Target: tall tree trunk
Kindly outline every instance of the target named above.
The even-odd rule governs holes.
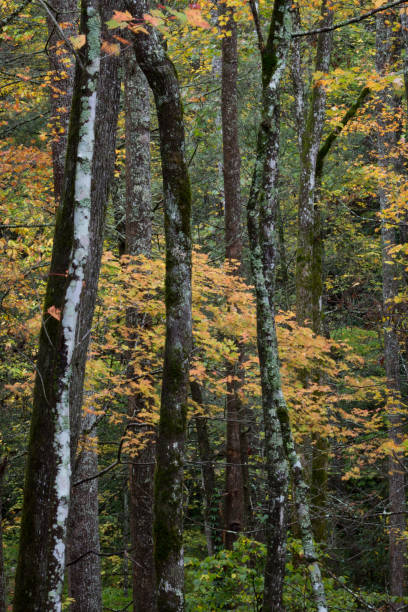
[[[400,356],[400,346],[392,317],[389,316],[393,299],[398,294],[398,267],[392,260],[389,249],[397,244],[396,229],[383,219],[381,227],[382,253],[383,300],[384,318],[384,358],[387,382],[389,430],[390,440],[398,447],[404,439],[405,411],[401,401]],[[405,593],[406,581],[406,573],[404,568],[407,546],[405,537],[406,523],[405,475],[403,466],[404,452],[394,451],[389,457],[389,506],[390,512],[389,535],[390,583],[390,596],[403,597]],[[396,154],[398,137],[395,128],[395,119],[400,102],[393,93],[392,88],[388,86],[380,92],[380,102],[378,106],[378,164],[385,171],[397,171]],[[383,76],[392,69],[396,50],[395,17],[392,13],[384,13],[376,17],[376,67],[379,74]],[[382,184],[379,190],[381,213],[389,206],[389,198],[386,184]],[[396,605],[396,610],[402,610],[405,606],[401,603]]]
[[[323,249],[323,238],[321,228],[321,212],[317,201],[319,194],[319,187],[316,182],[316,168],[325,119],[326,93],[326,86],[318,81],[312,85],[305,127],[301,126],[301,118],[298,117],[301,165],[298,216],[298,236],[296,260],[296,313],[298,322],[302,325],[309,321],[315,334],[320,334],[322,330]],[[325,511],[327,492],[328,444],[326,436],[314,433],[313,439],[311,481],[311,498],[316,510],[313,522],[314,533],[317,541],[322,542],[326,541],[327,529]],[[327,73],[330,62],[333,32],[319,34],[317,45],[315,67],[316,72]],[[322,5],[322,27],[333,24],[333,9],[323,0]],[[296,83],[297,116],[306,104],[300,101],[304,87],[303,83]],[[298,66],[300,58],[294,53],[295,75],[299,78],[301,72]],[[319,374],[315,372],[314,377],[319,378]]]
[[[69,515],[68,536],[68,551],[69,555],[68,572],[69,596],[75,600],[70,607],[71,612],[99,612],[102,608],[102,595],[99,530],[98,495],[98,479],[85,480],[98,472],[97,440],[95,428],[96,424],[95,413],[86,413],[82,420],[82,435],[73,472],[75,482],[86,481],[73,487]]]
[[[234,17],[234,8],[226,6],[226,3],[220,2],[219,12],[225,22],[222,27],[231,35],[222,37],[222,68],[221,107],[223,146],[223,172],[225,211],[225,236],[227,260],[241,263],[242,255],[241,199],[240,188],[240,167],[241,163],[238,134],[238,102],[237,79],[238,64],[237,27]],[[227,376],[231,378],[227,383],[226,414],[227,421],[226,434],[226,472],[224,517],[225,525],[225,543],[227,548],[231,549],[238,533],[245,527],[245,496],[244,475],[247,475],[242,464],[241,441],[244,445],[246,441],[240,421],[243,411],[243,404],[240,396],[243,374],[239,359],[235,364],[227,365]]]
[[[125,113],[126,143],[126,253],[133,256],[142,254],[151,257],[152,216],[150,178],[150,109],[149,88],[146,78],[137,63],[133,48],[129,48],[124,57]],[[132,461],[129,467],[130,502],[130,531],[133,566],[133,612],[154,612],[156,605],[155,572],[153,546],[153,480],[155,456],[155,438],[152,434],[152,426],[137,423],[137,432],[145,437],[145,446]],[[130,418],[134,421],[138,421],[138,414],[149,410],[146,399],[141,395],[136,395],[129,398],[128,409]],[[127,325],[131,329],[148,324],[133,307],[127,311]],[[133,331],[131,345],[138,343],[137,333]],[[145,369],[148,373],[149,365],[146,361]]]
[[[275,322],[275,310],[274,297],[278,242],[276,225],[278,194],[277,185],[279,146],[279,103],[280,83],[285,69],[291,37],[291,3],[287,0],[277,0],[274,5],[270,28],[266,45],[258,33],[262,62],[262,116],[258,134],[257,153],[247,212],[248,229],[252,274],[256,292],[258,349],[261,374],[262,400],[265,432],[265,456],[267,464],[268,494],[268,517],[266,527],[267,556],[266,560],[263,609],[266,612],[283,610],[282,594],[285,571],[287,516],[287,496],[289,472],[288,461],[292,471],[304,551],[308,564],[317,609],[321,612],[326,611],[324,588],[316,559],[306,496],[307,489],[302,474],[301,464],[295,450],[290,427],[288,412],[282,392]],[[257,23],[258,19],[255,2],[250,4]]]
[[[155,33],[152,29],[148,35],[138,33],[134,39],[137,60],[145,75],[154,94],[159,124],[164,197],[166,251],[166,279],[165,283],[166,329],[159,430],[157,445],[157,460],[154,490],[154,536],[158,610],[165,612],[184,610],[183,498],[184,476],[184,445],[186,424],[189,366],[192,338],[191,297],[191,193],[185,154],[184,121],[178,79],[174,66],[167,56]],[[137,20],[141,20],[146,9],[143,0],[136,0],[127,3]]]
[[[1,457],[0,462],[0,612],[6,612],[7,598],[6,583],[4,562],[3,551],[3,540],[2,507],[3,489],[3,485],[4,477],[7,465],[7,457]]]
[[[60,203],[63,184],[65,159],[68,133],[69,115],[71,106],[75,67],[75,60],[66,43],[61,47],[62,38],[59,30],[49,14],[47,14],[48,37],[48,54],[51,71],[52,69],[50,102],[51,110],[51,121],[53,125],[52,152],[55,202]],[[77,33],[78,4],[76,0],[51,0],[49,6],[57,24],[64,24],[63,34],[68,39]]]
[[[114,166],[117,122],[119,110],[120,89],[119,66],[119,57],[103,53],[98,84],[95,124],[95,150],[92,167],[90,222],[90,250],[85,269],[84,285],[87,289],[81,296],[78,325],[72,367],[72,380],[70,397],[71,457],[74,483],[93,475],[97,472],[98,459],[95,448],[89,448],[85,455],[76,456],[78,437],[85,436],[91,428],[90,415],[82,414],[83,385],[94,310],[96,301],[102,252],[106,210]],[[72,612],[78,612],[83,610],[96,611],[101,609],[101,582],[99,552],[98,479],[94,479],[71,489],[71,507],[69,511],[68,538],[69,562],[74,561],[89,550],[94,550],[94,554],[87,555],[68,568],[69,595],[77,602],[71,606]],[[101,5],[102,32],[104,40],[109,41],[111,35],[105,25],[112,13],[113,0],[102,0]]]
[[[82,30],[86,36],[86,44],[82,52],[83,71],[77,66],[65,169],[63,194],[57,217],[51,266],[47,286],[37,364],[25,486],[19,555],[16,576],[14,610],[52,611],[61,609],[61,598],[65,566],[65,544],[71,477],[70,436],[70,416],[69,409],[72,375],[72,361],[78,324],[79,304],[83,287],[85,267],[89,252],[89,226],[91,195],[91,174],[95,140],[95,117],[100,56],[100,17],[96,4],[84,1],[82,7]]]

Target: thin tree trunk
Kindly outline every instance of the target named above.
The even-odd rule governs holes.
[[[220,540],[220,522],[214,518],[219,516],[216,504],[216,484],[213,459],[209,439],[207,423],[207,419],[197,415],[195,419],[197,434],[199,454],[201,464],[204,496],[204,511],[205,531],[207,543],[208,554],[213,555],[216,550]],[[190,384],[192,398],[199,406],[204,406],[204,402],[201,385],[196,381],[191,381]]]
[[[150,109],[149,88],[146,78],[137,63],[134,48],[129,48],[124,57],[125,113],[126,141],[126,253],[133,256],[142,254],[151,257],[152,216],[150,178]],[[129,467],[130,502],[130,531],[133,567],[133,612],[154,612],[156,606],[155,569],[153,547],[153,480],[155,456],[155,438],[152,426],[137,423],[138,435],[144,435],[145,446],[132,461]],[[128,412],[131,419],[137,421],[139,413],[150,410],[146,400],[141,394],[129,397]],[[127,313],[127,325],[131,330],[150,323],[134,309],[129,309]],[[138,344],[137,332],[132,332],[132,344]],[[146,362],[144,368],[147,373],[150,365]]]
[[[89,252],[89,225],[91,194],[91,173],[95,139],[95,117],[100,55],[100,17],[94,3],[84,1],[82,8],[82,29],[85,33],[87,42],[82,53],[82,61],[86,68],[84,74],[78,67],[74,90],[62,202],[58,210],[51,267],[47,286],[37,365],[22,518],[19,555],[16,577],[14,608],[15,612],[29,609],[38,612],[60,610],[65,563],[65,545],[71,477],[69,402],[72,376],[72,361],[78,324],[79,304],[83,286],[85,267]]]
[[[301,144],[301,164],[298,215],[298,236],[296,260],[296,313],[298,322],[302,325],[309,321],[315,334],[320,334],[322,326],[323,255],[323,238],[321,228],[321,211],[316,203],[318,195],[318,187],[316,183],[316,168],[324,124],[326,100],[326,86],[318,81],[312,86],[305,126],[300,127],[299,140]],[[316,510],[313,521],[313,527],[316,541],[325,542],[327,534],[325,511],[327,493],[328,441],[324,435],[314,434],[313,439],[311,477],[311,498]],[[318,38],[315,67],[316,72],[327,73],[330,62],[333,32],[319,34]],[[322,0],[322,26],[330,26],[333,21],[333,10]],[[296,93],[298,114],[305,103],[300,103],[300,98],[304,88],[303,84],[297,84]],[[295,65],[299,64],[299,58],[295,55]],[[298,126],[302,122],[298,117]],[[313,374],[319,378],[319,373]],[[299,67],[296,72],[300,72]]]
[[[71,612],[99,612],[102,608],[102,595],[99,530],[98,491],[98,479],[96,478],[73,487],[69,515],[69,543],[68,547],[69,557],[68,569],[69,579],[69,596],[75,600],[70,606]],[[94,413],[86,413],[82,420],[82,426],[81,447],[76,458],[74,473],[75,481],[79,482],[97,473],[98,469],[98,460],[96,447],[97,441],[95,426],[97,421]]]
[[[154,491],[154,536],[158,610],[165,612],[184,610],[183,498],[184,476],[184,445],[186,425],[189,361],[192,343],[191,296],[191,191],[185,155],[184,123],[178,79],[175,69],[158,40],[155,32],[151,29],[149,36],[139,32],[134,38],[137,60],[145,75],[154,94],[159,124],[164,197],[166,250],[166,330],[159,429],[157,445],[157,460]],[[140,20],[147,8],[142,0],[127,3],[135,17]]]
[[[75,67],[75,60],[65,42],[61,45],[62,38],[52,18],[47,13],[48,41],[47,48],[50,67],[52,71],[50,103],[51,109],[51,121],[53,125],[52,152],[54,187],[55,202],[60,203],[63,184],[65,159],[68,133],[69,115],[71,106]],[[50,9],[58,24],[64,24],[63,32],[68,39],[77,33],[78,7],[77,0],[50,0],[49,5]]]
[[[221,107],[223,146],[223,175],[225,207],[225,236],[227,260],[242,263],[242,237],[241,214],[242,210],[240,188],[240,167],[241,163],[238,134],[238,99],[237,82],[238,64],[237,31],[233,8],[220,3],[219,12],[225,21],[223,27],[231,35],[222,37]],[[231,549],[238,533],[245,527],[245,490],[248,490],[248,483],[244,486],[244,477],[248,474],[243,468],[241,441],[245,443],[244,430],[239,423],[244,409],[240,395],[242,384],[243,374],[239,359],[235,364],[227,365],[227,374],[232,380],[227,382],[226,415],[227,420],[226,435],[226,453],[227,463],[226,468],[224,520],[225,524],[225,547]]]
[[[0,460],[0,612],[6,612],[7,599],[6,582],[4,562],[3,551],[3,535],[2,512],[3,485],[4,477],[7,465],[7,457],[2,457]]]
[[[264,612],[283,610],[282,594],[285,571],[287,519],[287,497],[289,470],[288,461],[292,471],[304,551],[308,564],[316,606],[319,612],[327,611],[323,584],[315,554],[308,507],[306,501],[307,488],[302,477],[301,465],[294,448],[288,413],[282,392],[275,322],[275,309],[274,298],[278,243],[276,224],[278,195],[277,188],[279,146],[279,102],[280,84],[285,68],[291,37],[291,3],[286,0],[275,1],[268,39],[265,45],[259,35],[259,43],[262,60],[262,81],[263,87],[261,124],[259,128],[256,160],[247,211],[248,229],[252,274],[256,293],[258,349],[261,374],[262,400],[265,431],[265,454],[267,465],[268,491],[268,516],[266,528],[267,556],[266,560],[263,608]],[[257,22],[256,5],[252,2],[251,7]]]
[[[389,432],[390,440],[397,446],[401,445],[404,439],[405,411],[401,401],[400,355],[400,346],[392,319],[389,315],[393,299],[398,294],[398,267],[392,260],[389,249],[397,244],[396,229],[383,220],[381,228],[384,325],[384,358],[387,381]],[[404,452],[394,451],[389,457],[389,506],[390,512],[389,535],[390,583],[390,595],[396,597],[404,597],[406,583],[405,560],[407,546],[404,534],[406,527],[406,514],[404,456]],[[378,161],[380,168],[394,172],[399,170],[395,159],[398,138],[394,123],[400,103],[395,97],[391,88],[387,87],[380,94],[380,103],[378,107]],[[395,17],[389,13],[379,15],[376,20],[376,67],[379,74],[384,75],[387,71],[393,69],[396,48]],[[381,212],[385,211],[389,204],[389,198],[385,183],[379,190]],[[395,605],[395,610],[402,610],[405,606],[401,603]]]
[[[98,460],[95,448],[90,448],[85,457],[76,456],[76,452],[79,436],[90,429],[89,415],[82,413],[83,388],[84,378],[97,292],[104,237],[105,215],[114,166],[117,122],[119,110],[120,89],[119,66],[119,57],[103,53],[99,78],[95,122],[95,150],[92,167],[90,222],[90,250],[85,269],[84,285],[87,289],[81,296],[78,325],[72,367],[72,380],[70,396],[71,450],[71,460],[74,467],[73,474],[73,483],[97,473]],[[69,561],[73,561],[90,549],[96,554],[89,555],[68,568],[69,595],[77,601],[71,607],[72,612],[85,610],[96,611],[101,609],[101,581],[99,551],[98,483],[97,479],[71,489],[71,506],[69,511],[68,538]],[[105,25],[112,13],[112,0],[104,0],[101,4],[102,31],[104,40],[110,41],[110,34]],[[88,506],[88,510],[83,509],[84,503]]]

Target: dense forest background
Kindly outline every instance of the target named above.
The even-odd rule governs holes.
[[[144,611],[199,610],[381,610],[408,610],[406,585],[407,321],[408,192],[407,187],[408,4],[358,0],[259,0],[206,0],[148,5],[140,0],[0,0],[0,610]]]

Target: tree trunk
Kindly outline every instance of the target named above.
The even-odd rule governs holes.
[[[214,518],[219,516],[218,509],[216,505],[216,484],[213,459],[209,439],[207,424],[207,419],[197,415],[195,419],[197,433],[199,456],[201,464],[204,496],[204,511],[205,531],[207,543],[208,554],[213,555],[219,545],[221,532],[220,525],[220,521]],[[196,381],[190,381],[192,400],[200,406],[204,406],[204,402],[201,385]]]
[[[381,227],[384,325],[384,358],[387,382],[389,433],[390,440],[397,446],[401,445],[404,439],[405,409],[401,401],[400,350],[399,342],[390,311],[393,299],[398,294],[398,267],[392,260],[389,249],[397,244],[396,235],[396,228],[383,219]],[[407,547],[404,535],[406,528],[406,512],[404,460],[404,452],[395,450],[389,457],[389,508],[390,512],[389,533],[390,583],[390,595],[396,597],[404,597],[406,582],[406,573],[404,567]],[[380,102],[378,106],[378,164],[384,171],[383,183],[379,190],[381,213],[389,206],[389,198],[386,185],[386,171],[398,171],[396,155],[398,137],[394,123],[400,104],[393,93],[391,87],[386,87],[380,94]],[[376,67],[379,74],[384,75],[393,68],[396,48],[395,17],[391,14],[384,13],[376,17]],[[395,610],[401,610],[405,607],[403,603],[395,604]]]
[[[282,391],[275,324],[275,309],[274,298],[278,243],[276,224],[278,195],[277,186],[279,143],[279,102],[280,84],[285,68],[291,37],[291,3],[286,0],[275,1],[267,44],[259,37],[262,60],[262,116],[258,134],[257,154],[247,211],[248,229],[252,274],[256,293],[258,349],[261,374],[262,400],[265,431],[265,456],[267,464],[268,514],[266,530],[267,556],[266,560],[263,608],[264,612],[283,610],[282,594],[285,571],[287,518],[288,462],[292,470],[304,551],[308,564],[317,609],[322,612],[327,610],[323,585],[315,553],[306,496],[307,488],[302,477],[301,465],[294,448],[287,409]],[[251,9],[255,12],[255,4],[251,3]]]
[[[233,8],[220,3],[219,12],[225,21],[222,26],[231,35],[222,37],[222,70],[221,107],[223,146],[223,174],[225,209],[225,236],[227,260],[242,263],[242,243],[240,177],[240,155],[238,135],[238,102],[237,79],[238,62],[237,31]],[[242,435],[243,429],[240,424],[243,408],[240,391],[243,374],[239,359],[237,363],[227,365],[227,374],[232,380],[227,382],[226,415],[227,420],[226,435],[226,471],[224,516],[225,528],[225,547],[231,550],[238,533],[245,527],[245,496],[244,475],[247,475],[242,464],[241,441],[245,443]]]
[[[126,253],[133,256],[142,254],[151,257],[152,216],[150,178],[150,111],[149,88],[146,78],[137,63],[133,48],[129,48],[124,57],[125,111],[126,143]],[[143,424],[147,419],[143,418],[141,423],[137,423],[138,435],[144,435],[145,446],[132,461],[129,467],[130,502],[130,529],[133,569],[133,612],[154,612],[156,605],[155,573],[153,543],[153,482],[155,455],[155,438],[152,426]],[[137,422],[139,413],[149,411],[146,399],[141,395],[136,395],[129,398],[128,411],[131,420]],[[127,324],[130,329],[148,324],[134,308],[127,311]],[[131,344],[138,344],[137,332],[133,332]],[[146,362],[144,368],[147,373],[150,365]]]
[[[106,208],[113,174],[116,146],[116,131],[119,108],[120,91],[119,58],[114,55],[102,53],[102,59],[98,87],[95,123],[95,151],[92,167],[90,224],[90,251],[85,270],[85,286],[88,290],[81,295],[76,346],[74,350],[70,399],[71,445],[71,460],[74,467],[73,474],[73,483],[97,473],[98,460],[95,448],[90,448],[81,460],[81,454],[76,458],[76,450],[81,432],[90,430],[89,415],[82,415],[83,385],[93,317],[98,287],[99,273],[102,255]],[[101,582],[99,554],[98,479],[71,489],[71,507],[69,511],[68,537],[69,561],[73,561],[88,550],[93,550],[95,554],[88,555],[79,562],[68,567],[69,581],[69,593],[77,602],[70,608],[73,612],[85,610],[101,610]],[[104,0],[101,4],[102,32],[104,40],[110,41],[110,34],[105,25],[112,12],[112,0]],[[88,505],[88,509],[83,509],[84,502]]]
[[[37,365],[24,497],[19,556],[16,576],[14,610],[52,611],[61,609],[61,598],[65,566],[65,544],[71,476],[70,439],[70,415],[69,410],[72,374],[72,361],[78,324],[79,305],[83,287],[85,268],[89,252],[89,225],[91,194],[91,173],[95,139],[95,116],[100,55],[100,17],[94,3],[84,1],[82,8],[82,30],[86,36],[87,43],[82,52],[82,62],[86,68],[84,72],[77,67],[70,125],[62,202],[58,210],[51,266],[47,286]]]
[[[7,465],[7,457],[2,457],[0,460],[0,612],[6,612],[7,598],[6,582],[4,562],[3,551],[3,535],[2,512],[3,484],[4,477]]]
[[[320,334],[322,326],[323,253],[323,240],[321,228],[321,212],[317,202],[319,191],[316,181],[316,168],[325,119],[326,89],[325,84],[318,81],[313,84],[307,108],[306,126],[300,126],[302,120],[298,117],[301,165],[298,216],[298,236],[296,262],[296,313],[298,322],[303,326],[307,320],[316,334]],[[313,439],[311,477],[311,498],[316,511],[313,521],[313,527],[316,540],[323,543],[326,539],[327,531],[325,512],[327,492],[328,442],[325,436],[314,434]],[[330,62],[333,32],[318,35],[315,68],[316,72],[327,73]],[[333,10],[322,0],[322,27],[333,24]],[[303,83],[297,83],[295,87],[298,113],[307,105],[299,100],[304,90]],[[294,57],[296,69],[295,73],[298,79],[301,75],[298,57],[295,53]],[[319,373],[315,372],[311,377],[319,379]]]
[[[47,13],[48,41],[47,47],[50,66],[52,71],[50,103],[51,109],[51,121],[53,125],[52,152],[55,202],[60,203],[63,184],[65,159],[68,132],[69,114],[71,106],[75,67],[75,61],[71,51],[65,42],[61,46],[62,37],[51,17]],[[64,24],[63,32],[67,39],[77,34],[78,0],[51,0],[49,6],[58,24]]]
[[[99,530],[98,491],[98,479],[95,478],[73,487],[69,515],[69,561],[68,566],[69,596],[75,600],[70,606],[71,612],[99,612],[102,608],[102,595]],[[81,445],[76,458],[74,473],[75,483],[96,474],[98,470],[97,441],[95,428],[96,424],[96,416],[91,413],[86,413],[82,420],[82,428]]]
[[[139,32],[134,38],[137,60],[145,75],[154,94],[159,124],[164,197],[166,251],[166,279],[165,283],[166,329],[159,430],[157,445],[157,461],[154,490],[154,537],[158,611],[180,611],[184,610],[183,498],[184,476],[184,445],[186,426],[188,379],[192,336],[191,303],[191,197],[189,177],[184,155],[185,147],[183,114],[178,79],[175,69],[157,38],[156,32],[151,30],[148,36]],[[142,0],[127,3],[135,17],[141,20],[146,8]]]

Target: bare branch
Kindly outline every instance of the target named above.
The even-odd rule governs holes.
[[[357,16],[336,24],[329,26],[307,31],[301,31],[292,33],[292,38],[318,34],[333,31],[351,24],[360,22],[380,12],[382,12],[407,3],[408,0],[399,0],[395,1]]]
[[[22,4],[9,15],[1,20],[0,21],[0,32],[7,25],[16,17],[21,13],[21,11],[33,0],[23,0]]]

